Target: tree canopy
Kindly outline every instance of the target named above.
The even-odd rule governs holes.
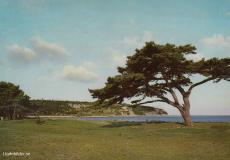
[[[189,44],[182,46],[177,46],[173,44],[169,44],[161,45],[154,42],[146,42],[146,45],[141,49],[136,49],[134,55],[127,57],[126,67],[117,67],[119,74],[112,77],[108,77],[104,87],[100,89],[88,89],[93,98],[97,98],[99,103],[105,102],[109,104],[120,103],[126,98],[132,99],[132,103],[139,104],[158,102],[164,102],[177,108],[180,112],[185,121],[185,125],[192,127],[193,123],[190,117],[190,108],[189,97],[193,88],[210,81],[216,83],[222,80],[230,81],[230,58],[224,58],[220,59],[215,57],[207,60],[203,59],[199,61],[195,62],[192,60],[187,60],[185,55],[191,54],[195,54],[196,47]],[[196,76],[199,75],[203,75],[203,80],[196,82],[192,82],[192,76]],[[179,91],[183,98],[183,104],[180,103],[176,94],[175,95],[175,90]],[[167,94],[171,94],[172,99],[168,98]],[[150,98],[152,100],[145,100]]]
[[[5,118],[10,120],[12,119],[16,119],[22,117],[29,108],[30,104],[29,100],[30,98],[29,96],[24,94],[24,92],[20,89],[18,88],[20,87],[9,82],[5,82],[1,81],[0,84],[0,116],[5,117]]]

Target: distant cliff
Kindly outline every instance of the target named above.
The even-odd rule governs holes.
[[[108,107],[100,108],[95,108],[94,106],[86,105],[80,105],[74,104],[73,107],[76,108],[77,114],[79,116],[153,116],[162,115],[167,116],[168,114],[165,110],[153,107],[147,106],[136,106],[125,104],[117,105],[113,105]]]
[[[41,99],[43,100],[30,100],[33,111],[35,114],[35,112],[41,115],[60,115],[85,116],[136,116],[140,115],[145,116],[166,115],[168,115],[168,114],[165,110],[153,107],[147,106],[133,105],[125,104],[116,104],[108,106],[99,106],[94,103],[95,102],[77,101],[69,101],[49,100],[45,100]]]

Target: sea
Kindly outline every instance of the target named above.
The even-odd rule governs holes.
[[[158,121],[175,122],[182,122],[184,121],[182,117],[179,115],[172,115],[170,116],[138,116],[120,117],[122,116],[114,117],[102,117],[104,116],[98,117],[67,117],[65,118],[72,119],[78,119],[95,120],[110,120],[127,121]],[[194,123],[195,122],[230,122],[230,115],[196,115],[192,115],[191,117]]]

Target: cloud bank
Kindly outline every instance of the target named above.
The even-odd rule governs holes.
[[[202,58],[208,59],[205,57],[205,56],[198,52],[196,53],[198,54],[193,54],[185,55],[185,57],[189,60],[197,61],[202,60]]]
[[[41,39],[38,39],[33,41],[33,45],[29,48],[25,47],[21,47],[16,44],[9,46],[7,46],[8,56],[9,61],[10,61],[13,66],[23,66],[37,62],[41,61],[45,61],[50,59],[54,60],[58,60],[62,59],[68,55],[70,54],[66,51],[66,49],[55,43],[50,43]]]
[[[36,52],[35,52],[32,50],[28,48],[24,47],[19,47],[16,43],[15,45],[9,46],[7,47],[8,53],[8,58],[10,62],[13,62],[11,63],[15,65],[18,64],[28,64],[34,62],[38,60],[37,57],[38,59]]]
[[[67,51],[62,47],[54,43],[50,43],[40,39],[36,39],[38,40],[35,40],[33,45],[37,53],[41,54],[46,57],[51,58],[58,58],[63,57],[67,55],[68,55]]]
[[[212,37],[206,38],[201,39],[201,41],[202,43],[214,46],[222,47],[226,47],[230,48],[230,37],[226,36],[225,38],[222,34],[214,34]]]
[[[125,64],[127,59],[127,55],[124,55],[120,56],[114,56],[113,58],[113,62],[117,64],[117,65],[121,65]]]
[[[136,37],[128,38],[124,38],[122,42],[122,43],[135,46],[139,48],[143,47],[145,43],[145,42],[153,40],[153,35],[151,31],[144,31],[143,36],[142,38]]]
[[[153,39],[153,33],[150,31],[144,31],[142,37],[135,36],[131,38],[123,38],[123,40],[119,42],[115,42],[110,44],[110,45],[108,48],[108,52],[111,54],[112,62],[116,64],[117,65],[124,65],[126,62],[128,54],[129,55],[133,54],[134,52],[134,47],[138,48],[142,48],[145,44],[145,42],[154,40]]]
[[[98,77],[98,75],[97,74],[87,70],[85,68],[81,67],[75,68],[76,67],[69,65],[71,66],[64,66],[62,70],[62,71],[56,73],[55,77],[57,78],[61,78],[75,82],[89,83],[97,81]]]

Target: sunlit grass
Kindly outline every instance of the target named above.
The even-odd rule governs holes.
[[[30,156],[13,156],[9,157],[1,155],[0,159],[18,160],[23,159],[39,160],[46,159],[52,160],[65,159],[81,159],[85,160],[92,159],[98,160],[100,159],[113,160],[140,159],[155,160],[169,159],[204,160],[229,159],[230,155],[230,123],[195,123],[195,126],[191,128],[183,126],[181,123],[167,122],[131,122],[109,121],[70,120],[68,119],[45,119],[45,121],[42,125],[36,124],[36,119],[24,119],[26,120],[10,121],[6,121],[0,122],[0,140],[1,144],[0,149],[0,153],[7,152],[17,152],[30,153]]]

